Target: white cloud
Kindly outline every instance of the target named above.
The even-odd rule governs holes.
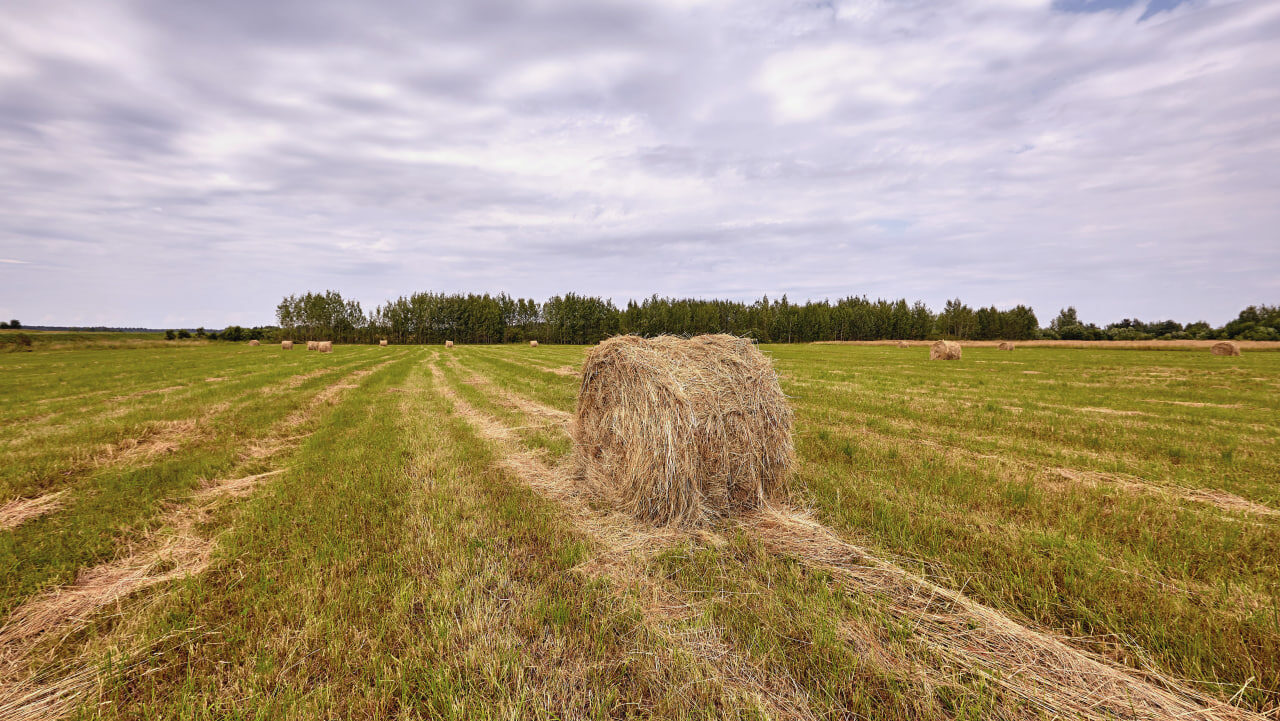
[[[141,0],[88,9],[66,0],[0,6],[0,252],[32,266],[6,282],[33,317],[48,312],[77,322],[195,324],[267,322],[279,294],[332,287],[369,302],[418,289],[500,291],[539,296],[568,289],[610,295],[905,295],[935,304],[956,295],[982,305],[1017,297],[1047,317],[1069,302],[1091,319],[1164,315],[1222,321],[1249,302],[1273,302],[1280,262],[1276,116],[1280,111],[1280,5],[1259,0],[1188,3],[1143,20],[1143,6],[1086,14],[1056,12],[1048,0],[966,1],[945,4],[866,1],[783,5],[763,1],[648,4],[587,2],[430,4],[313,2],[180,4]]]

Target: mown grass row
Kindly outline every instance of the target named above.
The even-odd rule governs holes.
[[[401,361],[366,379],[305,444],[285,473],[211,523],[224,529],[215,563],[203,574],[133,605],[139,613],[109,617],[64,643],[63,653],[109,647],[123,636],[160,640],[145,663],[122,666],[85,707],[105,718],[323,718],[327,717],[534,718],[763,718],[769,703],[755,690],[729,682],[708,669],[721,647],[697,651],[710,626],[746,647],[768,673],[798,673],[820,709],[857,710],[871,718],[911,718],[941,702],[960,711],[955,717],[980,718],[974,692],[947,686],[935,696],[918,697],[918,686],[895,677],[835,640],[861,612],[826,587],[829,581],[774,559],[751,560],[751,544],[736,538],[723,550],[704,544],[683,545],[653,560],[649,569],[694,596],[688,617],[656,624],[650,598],[579,569],[601,550],[568,521],[563,509],[536,496],[500,467],[492,449],[437,391],[424,365]],[[826,646],[843,653],[834,661],[825,657]]]
[[[46,466],[22,464],[25,460],[4,456],[14,467],[42,470],[32,482],[10,484],[7,488],[33,494],[61,491],[58,509],[0,533],[0,613],[5,613],[40,590],[72,582],[80,570],[129,552],[131,547],[160,527],[165,509],[192,493],[206,480],[266,471],[274,459],[263,457],[270,449],[258,449],[252,444],[349,374],[384,361],[389,354],[364,351],[331,357],[323,372],[310,377],[295,387],[286,382],[295,368],[282,367],[276,373],[260,374],[240,383],[228,383],[209,387],[224,407],[211,417],[205,413],[213,401],[203,394],[160,411],[170,418],[199,421],[183,425],[153,453],[125,454],[101,464],[84,463],[85,448],[97,448],[104,432],[110,439],[155,422],[154,418],[110,429],[90,431],[81,442],[45,447]],[[280,386],[288,390],[281,393],[261,393],[257,391]],[[206,368],[196,367],[199,383]],[[155,438],[143,436],[141,448]],[[141,351],[100,351],[106,353]]]
[[[1160,487],[1236,490],[1266,503],[1275,496],[1270,474],[1280,452],[1272,443],[1258,443],[1234,457],[1232,474],[1206,472],[1221,445],[1253,437],[1276,401],[1251,397],[1252,385],[1280,375],[1279,358],[1261,354],[1242,370],[1187,354],[1130,352],[1102,354],[1053,350],[1008,353],[968,350],[960,365],[902,357],[911,350],[827,347],[771,348],[797,410],[800,497],[842,534],[946,580],[949,585],[1043,627],[1063,630],[1088,645],[1140,667],[1149,664],[1228,697],[1249,682],[1240,697],[1256,708],[1273,708],[1280,697],[1280,518],[1230,510],[1158,492]],[[467,349],[455,357],[499,384],[562,410],[571,410],[576,380],[546,372],[547,363],[532,363],[525,349]],[[1194,403],[1250,403],[1250,411],[1237,418],[1217,407],[1143,403],[1169,431],[1133,426],[1132,417],[1079,411],[1086,406],[1120,407],[1147,397]],[[1128,378],[1147,372],[1183,374],[1191,378],[1160,394],[1130,388]],[[1048,409],[1054,419],[1024,421],[1014,413],[993,422],[988,405],[1034,407],[1047,402],[1067,407]],[[1105,472],[1092,483],[1072,482],[1049,471],[1069,461],[1079,470]],[[1048,375],[1062,385],[1076,384],[1085,372],[1092,389],[1069,388],[1044,397],[1039,380]],[[1119,482],[1135,470],[1156,489]],[[1166,447],[1184,448],[1180,465],[1167,461]],[[1123,439],[1092,443],[1090,436]]]

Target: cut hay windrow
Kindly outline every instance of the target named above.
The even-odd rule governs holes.
[[[0,719],[58,719],[70,713],[98,686],[130,666],[153,664],[156,657],[143,655],[128,664],[106,667],[82,655],[83,666],[42,671],[23,679],[27,660],[45,638],[65,637],[93,622],[99,612],[109,606],[118,606],[138,591],[205,570],[211,559],[217,539],[204,537],[199,528],[218,505],[251,494],[263,480],[281,474],[288,469],[279,469],[237,478],[210,481],[190,496],[189,501],[176,507],[160,524],[170,531],[154,536],[145,549],[113,562],[82,570],[73,584],[51,589],[16,608],[0,627]],[[303,407],[276,423],[267,435],[256,440],[266,452],[245,452],[242,461],[253,466],[294,447],[311,432],[295,435],[300,427],[334,402],[338,394],[356,386],[353,382],[394,362],[389,360],[369,368],[356,370],[314,395]],[[127,644],[137,639],[125,638]]]
[[[291,350],[293,346],[293,341],[289,340],[285,340],[281,342],[281,348],[284,350]]]
[[[1205,721],[1249,720],[1260,721],[1266,717],[1210,697],[1152,668],[1135,669],[1071,645],[1070,639],[1023,625],[1000,611],[917,575],[867,549],[847,543],[819,522],[779,504],[732,518],[733,523],[761,539],[774,552],[795,557],[808,566],[828,570],[852,592],[881,600],[923,646],[951,661],[957,668],[978,675],[1028,704],[1026,718],[1072,718],[1102,721],[1119,718],[1152,721],[1175,718]],[[495,427],[485,435],[511,443],[514,435],[495,420],[484,416],[480,422]],[[562,490],[562,502],[576,502],[576,496]],[[536,403],[527,399],[521,405]]]
[[[38,517],[57,509],[61,504],[61,498],[66,491],[59,491],[32,498],[22,498],[14,499],[0,506],[0,530],[7,530],[15,528],[28,520]]]
[[[662,524],[695,525],[787,498],[787,482],[793,463],[792,414],[771,363],[750,340],[727,335],[705,335],[691,338],[620,336],[603,341],[588,353],[583,368],[573,434],[576,448],[577,473],[587,488],[638,518]]]
[[[635,521],[630,515],[614,509],[594,509],[581,494],[576,480],[562,467],[551,467],[536,455],[521,448],[514,433],[495,418],[474,408],[449,386],[439,367],[433,363],[430,368],[436,390],[453,404],[455,410],[485,439],[500,446],[499,462],[519,480],[543,498],[560,505],[575,528],[603,548],[601,554],[575,568],[583,574],[608,580],[621,593],[634,593],[638,587],[644,597],[669,597],[673,592],[661,580],[636,569],[639,559],[672,547],[686,539],[686,534],[674,527],[661,528]],[[668,614],[644,614],[643,622],[670,644],[704,668],[708,681],[728,686],[744,698],[753,699],[759,705],[762,718],[816,720],[807,692],[793,679],[783,674],[765,672],[755,661],[720,636],[723,632],[716,628],[693,632]],[[695,601],[687,598],[669,598],[668,608],[692,608]]]
[[[960,344],[953,341],[940,340],[933,343],[930,347],[930,360],[957,360],[961,359],[962,352]]]
[[[1239,356],[1241,353],[1239,344],[1233,341],[1222,341],[1214,344],[1211,348],[1211,354],[1217,356]]]

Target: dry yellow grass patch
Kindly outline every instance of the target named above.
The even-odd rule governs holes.
[[[28,520],[35,518],[55,510],[61,506],[61,498],[66,491],[60,491],[33,498],[16,498],[0,506],[0,530],[7,530],[15,528]]]

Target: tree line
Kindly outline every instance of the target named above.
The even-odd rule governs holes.
[[[869,299],[865,296],[791,303],[785,295],[775,300],[765,296],[754,302],[651,297],[618,307],[609,299],[570,293],[554,296],[543,302],[501,294],[454,294],[421,292],[391,300],[369,311],[335,291],[285,296],[276,308],[277,326],[254,328],[231,327],[215,333],[199,329],[196,336],[228,340],[331,340],[342,343],[373,343],[384,338],[394,343],[435,344],[450,340],[461,343],[502,343],[532,340],[549,343],[590,344],[619,333],[692,335],[706,333],[728,333],[770,343],[904,339],[1015,340],[1047,339],[1088,340],[1211,339],[1280,340],[1280,306],[1251,306],[1220,329],[1203,322],[1181,323],[1171,320],[1147,322],[1132,318],[1102,326],[1081,321],[1074,307],[1065,308],[1044,328],[1031,308],[1021,305],[1002,310],[994,306],[974,308],[957,299],[947,301],[937,314],[920,301]]]

